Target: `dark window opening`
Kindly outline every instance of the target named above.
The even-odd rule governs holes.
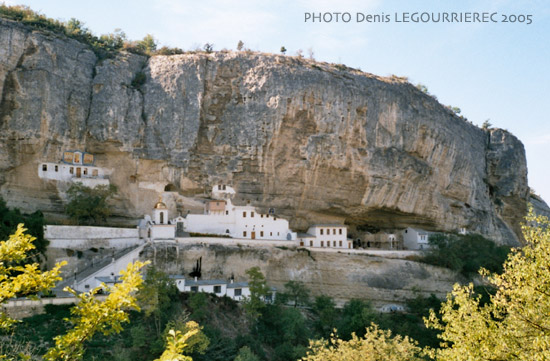
[[[47,171],[47,165],[45,164],[42,165],[42,170],[45,171]]]
[[[217,285],[218,286],[214,286],[214,293],[218,294],[221,293],[221,286]]]
[[[234,292],[234,295],[237,296],[241,296],[242,294],[242,289],[238,288],[236,288]]]

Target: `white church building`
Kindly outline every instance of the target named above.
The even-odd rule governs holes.
[[[204,214],[188,214],[185,219],[185,231],[192,233],[223,235],[241,239],[286,240],[296,240],[297,234],[290,229],[288,221],[273,214],[267,214],[259,213],[255,207],[249,205],[243,206],[237,206],[232,203],[231,199],[235,192],[232,187],[224,185],[215,185],[212,190],[212,197],[217,199],[208,201],[205,205]]]

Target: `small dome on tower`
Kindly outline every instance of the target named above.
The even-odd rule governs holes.
[[[162,202],[162,197],[160,197],[159,201],[155,204],[154,209],[166,209],[166,204]]]

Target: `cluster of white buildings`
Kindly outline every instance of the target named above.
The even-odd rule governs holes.
[[[353,248],[352,241],[347,239],[347,227],[340,224],[325,224],[315,225],[309,228],[307,233],[299,235],[290,229],[288,220],[281,218],[270,212],[266,214],[257,211],[255,207],[249,205],[241,206],[232,204],[231,197],[236,193],[232,187],[225,185],[215,185],[212,190],[212,199],[205,203],[203,214],[188,214],[184,217],[179,216],[170,220],[166,205],[161,200],[155,204],[151,216],[146,215],[139,225],[141,237],[150,241],[161,240],[172,240],[190,234],[198,234],[206,236],[226,236],[232,238],[250,240],[282,240],[291,241],[300,246],[327,248]]]

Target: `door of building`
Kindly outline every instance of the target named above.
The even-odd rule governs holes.
[[[251,239],[255,239],[256,238],[256,234],[255,231],[252,231],[251,234]]]
[[[81,177],[81,169],[82,168],[78,167],[76,169],[76,177],[79,178]]]

